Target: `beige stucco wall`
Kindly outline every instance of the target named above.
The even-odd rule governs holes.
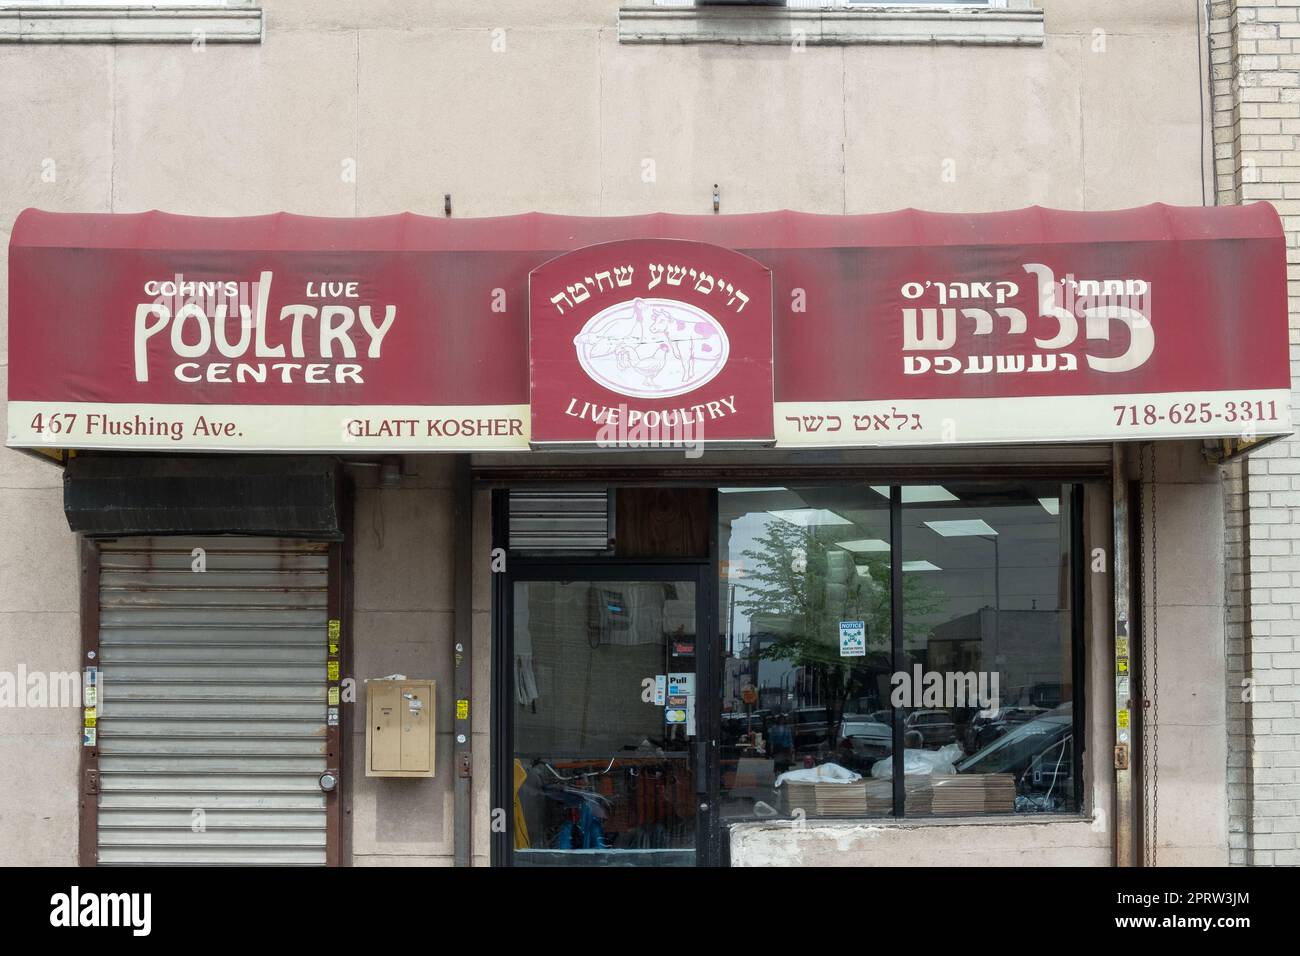
[[[452,661],[454,564],[451,559],[453,504],[451,457],[415,456],[406,459],[406,473],[398,489],[378,489],[375,467],[347,467],[356,485],[353,544],[354,582],[352,670],[359,689],[351,723],[351,814],[353,861],[355,865],[451,865],[453,852],[452,831],[453,820]],[[437,681],[435,778],[381,778],[364,776],[366,680],[397,674]]]
[[[0,594],[0,671],[16,675],[22,667],[29,673],[78,671],[80,647],[77,543],[63,518],[61,471],[6,449],[0,453]],[[77,862],[78,768],[80,744],[80,712],[74,707],[34,709],[0,707],[0,858],[0,865],[38,864],[73,865]]]
[[[717,182],[724,214],[786,208],[825,213],[856,213],[904,207],[973,211],[1042,205],[1099,210],[1148,202],[1199,203],[1201,149],[1194,7],[1179,0],[1045,0],[1047,36],[1043,47],[620,46],[615,0],[464,2],[451,0],[264,0],[265,40],[256,45],[0,45],[0,244],[22,208],[114,212],[152,209],[207,216],[276,212],[347,216],[413,211],[441,215],[443,193],[451,193],[456,217],[529,211],[609,215],[659,211],[708,213]],[[356,677],[426,673],[450,688],[450,566],[442,550],[450,520],[449,472],[438,462],[418,458],[417,473],[395,491],[362,490],[357,501]],[[76,551],[62,516],[59,471],[6,450],[0,458],[0,670],[78,667]],[[73,712],[0,710],[0,766],[23,770],[0,774],[0,863],[69,863],[75,861],[77,718]],[[354,780],[354,847],[357,863],[446,863],[450,856],[450,741],[441,739],[437,783]],[[483,579],[475,587],[476,862],[486,853],[488,589]],[[1222,623],[1203,609],[1173,624],[1211,645],[1222,637]],[[7,324],[6,265],[0,262],[0,325]],[[0,377],[8,376],[7,346],[0,345]]]
[[[1147,620],[1144,648],[1149,705],[1143,711],[1147,719],[1145,787],[1146,844],[1154,848],[1154,857],[1145,846],[1139,851],[1150,865],[1175,866],[1228,865],[1228,722],[1224,688],[1227,678],[1223,468],[1206,463],[1198,443],[1168,443],[1132,461],[1131,478],[1141,480],[1142,538],[1146,561],[1141,589]]]

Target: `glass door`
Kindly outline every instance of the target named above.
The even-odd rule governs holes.
[[[511,860],[515,866],[693,866],[703,861],[710,813],[708,761],[709,711],[698,655],[705,630],[704,565],[621,565],[593,564],[541,565],[513,571],[508,604],[509,659],[513,669],[511,715]]]

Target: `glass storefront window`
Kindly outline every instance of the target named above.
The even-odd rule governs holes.
[[[719,489],[719,513],[722,730],[720,811],[723,821],[798,812],[811,816],[860,816],[892,813],[892,793],[889,781],[871,778],[871,769],[893,752],[893,714],[889,704],[890,649],[889,498],[861,485],[820,487]],[[861,786],[842,787],[832,777],[864,779]]]
[[[931,487],[902,488],[902,552],[905,589],[915,597],[904,606],[903,681],[895,701],[905,730],[908,766],[935,765],[907,788],[907,815],[1014,812],[1031,813],[1075,811],[1074,698],[1070,544],[1071,487],[1045,483],[1002,484],[954,483]]]
[[[724,821],[795,813],[823,817],[1019,814],[1077,811],[1073,616],[1071,610],[1072,485],[968,482],[898,487],[901,539],[891,542],[891,486],[841,485],[719,489],[721,753],[721,816]],[[892,641],[891,554],[901,553],[901,645]],[[900,762],[904,779],[900,806],[892,780]]]

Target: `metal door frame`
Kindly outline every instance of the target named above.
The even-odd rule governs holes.
[[[710,557],[687,559],[648,559],[608,557],[509,557],[506,571],[493,576],[493,722],[492,788],[495,812],[503,821],[512,821],[513,793],[512,772],[514,753],[514,695],[508,678],[513,671],[513,593],[515,583],[535,581],[688,581],[696,584],[696,632],[697,734],[691,745],[691,767],[696,781],[696,798],[708,807],[696,813],[696,866],[720,866],[719,851],[722,841],[718,832],[719,736],[720,713],[713,703],[717,687],[716,594],[713,577],[716,528],[710,534]],[[493,866],[513,866],[513,822],[508,822],[493,829],[491,847]],[[503,492],[494,496],[494,529],[509,527],[501,510],[509,505]]]

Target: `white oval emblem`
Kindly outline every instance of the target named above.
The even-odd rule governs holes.
[[[723,368],[729,355],[729,340],[721,324],[709,314],[690,304],[670,299],[640,298],[609,306],[592,317],[574,339],[578,360],[591,380],[621,395],[644,398],[667,398],[690,392],[711,381]]]

